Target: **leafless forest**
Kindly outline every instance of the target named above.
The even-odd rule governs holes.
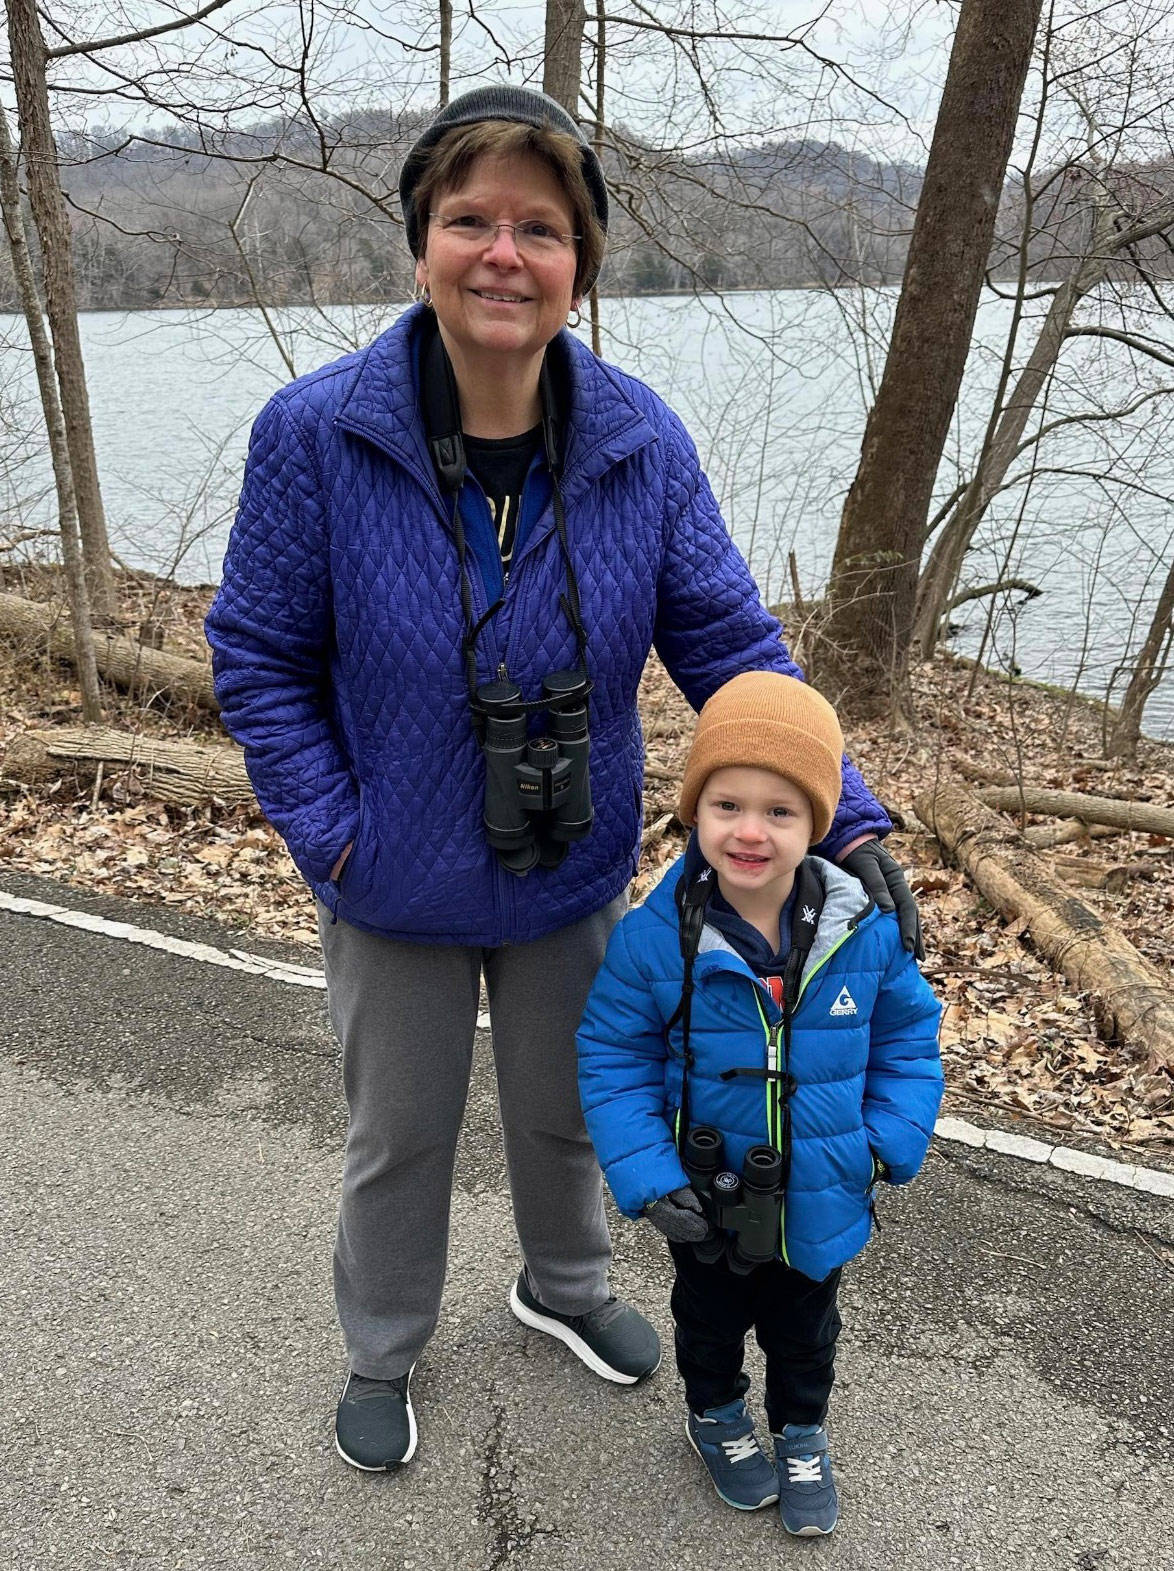
[[[4,159],[8,245],[0,255],[0,302],[29,323],[54,466],[66,576],[81,571],[98,621],[112,613],[111,566],[76,317],[91,308],[250,306],[279,343],[270,311],[403,300],[411,283],[395,181],[404,150],[438,103],[472,84],[504,77],[544,86],[576,113],[604,162],[614,202],[609,260],[590,311],[596,328],[609,296],[692,291],[719,301],[732,290],[802,287],[827,291],[849,335],[868,420],[833,559],[808,640],[813,677],[832,695],[882,713],[901,705],[909,659],[931,655],[955,608],[983,601],[994,627],[1041,587],[1022,568],[1025,546],[1048,512],[1049,484],[1062,469],[1084,482],[1108,533],[1138,530],[1136,604],[1109,696],[1124,703],[1113,746],[1128,751],[1170,654],[1168,542],[1154,536],[1153,509],[1169,488],[1174,179],[1168,86],[1174,34],[1166,9],[1150,0],[971,0],[945,7],[913,1],[878,14],[845,1],[803,14],[796,4],[724,9],[720,0],[647,6],[640,0],[548,0],[544,7],[438,6],[430,13],[303,0],[216,0],[190,13],[166,0],[139,0],[83,12],[11,0]],[[963,449],[952,422],[964,374],[980,362],[996,369],[986,433]],[[760,370],[817,363],[827,346],[798,335],[746,340]],[[1003,343],[976,340],[975,311],[992,295],[1012,304]],[[28,457],[28,410],[10,413],[9,466]],[[1076,427],[1089,438],[1078,466],[1059,445]],[[73,614],[84,634],[86,612],[74,591]]]

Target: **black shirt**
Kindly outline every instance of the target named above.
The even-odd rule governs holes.
[[[519,510],[526,477],[541,437],[541,426],[537,425],[519,436],[502,439],[488,439],[465,436],[464,441],[469,470],[485,492],[497,532],[504,573],[508,577],[516,536]]]

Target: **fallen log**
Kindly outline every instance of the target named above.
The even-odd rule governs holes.
[[[1083,822],[1112,826],[1121,829],[1174,837],[1174,809],[1148,803],[1039,788],[1002,787],[983,790],[977,794],[984,805],[1006,811],[1080,818]]]
[[[1085,838],[1111,838],[1125,832],[1121,829],[1103,825],[1087,825],[1079,819],[1074,818],[1061,821],[1055,825],[1029,826],[1023,833],[1025,840],[1036,850],[1045,849]]]
[[[1009,770],[975,762],[967,759],[959,759],[955,766],[958,773],[970,780],[992,787],[1011,786],[1016,783],[1017,776]]]
[[[944,783],[916,800],[917,814],[932,827],[942,846],[965,870],[979,892],[1008,919],[1022,921],[1033,943],[1079,990],[1090,992],[1103,1023],[1130,1043],[1145,1049],[1151,1067],[1174,1073],[1174,993],[1167,978],[1118,931],[1055,880],[1016,830],[958,784]]]
[[[230,745],[211,746],[161,741],[105,727],[77,727],[25,731],[12,740],[0,765],[0,774],[23,783],[34,783],[73,770],[79,779],[87,780],[102,768],[109,782],[114,765],[130,769],[143,792],[165,802],[188,806],[212,800],[229,807],[256,802],[240,750]]]
[[[675,815],[670,812],[661,815],[656,821],[645,828],[642,833],[640,847],[642,851],[663,838]]]
[[[1154,866],[1139,862],[1118,864],[1107,866],[1079,857],[1057,855],[1052,859],[1055,871],[1064,882],[1104,890],[1117,895],[1124,892],[1133,881],[1153,882],[1158,871]]]
[[[95,629],[94,636],[98,671],[104,678],[123,688],[149,698],[161,696],[217,712],[210,667],[201,662],[147,647],[129,638]],[[58,614],[53,606],[0,592],[0,637],[18,645],[47,650],[52,657],[75,664],[74,636],[68,618]]]

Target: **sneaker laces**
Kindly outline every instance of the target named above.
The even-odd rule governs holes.
[[[406,1376],[385,1380],[351,1374],[345,1394],[345,1401],[352,1403],[358,1403],[384,1399],[391,1393],[402,1397]]]
[[[735,1464],[751,1460],[756,1456],[762,1455],[761,1448],[755,1434],[752,1432],[732,1439],[722,1439],[721,1445],[729,1462]]]
[[[589,1326],[596,1329],[604,1329],[615,1319],[626,1312],[627,1306],[613,1294],[602,1305],[582,1315],[564,1318],[579,1326]]]
[[[822,1483],[822,1454],[816,1454],[804,1457],[788,1457],[786,1459],[790,1484]]]

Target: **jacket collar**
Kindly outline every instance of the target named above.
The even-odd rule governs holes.
[[[657,433],[603,364],[568,330],[561,331],[549,351],[558,358],[556,381],[566,401],[562,489],[565,505],[570,506],[596,478],[617,463],[657,439]],[[365,351],[338,415],[341,425],[375,441],[433,490],[437,489],[419,405],[415,341],[426,307],[410,308]]]
[[[876,915],[876,908],[859,881],[839,866],[820,857],[808,856],[806,864],[824,886],[825,898],[815,938],[803,967],[804,982],[851,930],[858,928]],[[677,887],[682,878],[694,873],[703,863],[694,832],[686,850],[670,867],[646,899],[646,908],[677,931],[678,926]],[[703,978],[707,969],[733,969],[752,975],[751,969],[718,929],[707,923],[702,931],[698,959],[698,979]]]

